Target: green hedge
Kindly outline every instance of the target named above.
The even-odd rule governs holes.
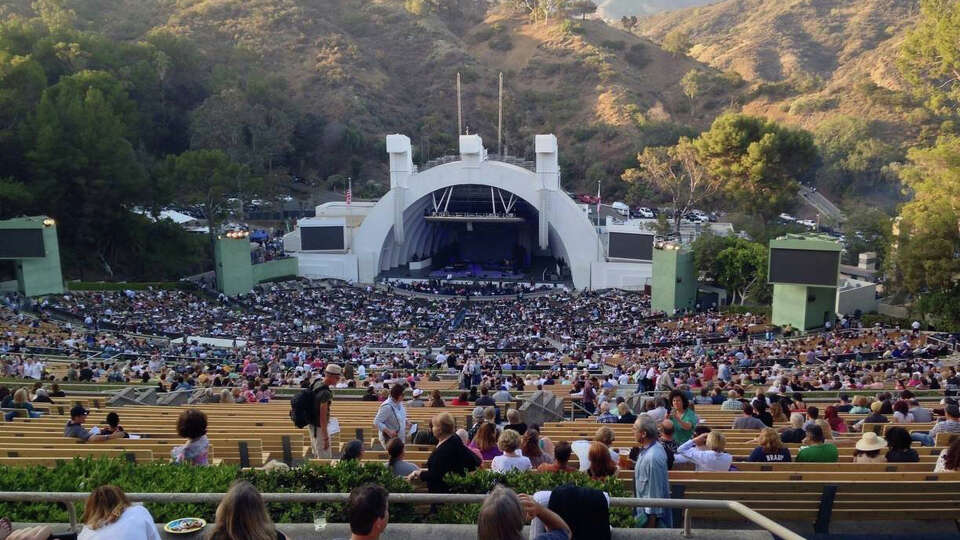
[[[53,467],[34,466],[24,467],[0,466],[0,491],[85,492],[105,484],[114,484],[129,493],[138,492],[185,493],[226,492],[235,478],[247,479],[263,493],[344,493],[363,483],[376,482],[394,493],[412,492],[412,487],[405,479],[394,476],[382,464],[350,462],[335,465],[308,465],[283,471],[243,470],[234,465],[194,467],[164,463],[132,464],[120,459],[76,458]],[[567,484],[593,487],[609,492],[611,496],[631,496],[623,484],[617,478],[598,483],[579,473],[519,473],[499,474],[484,470],[463,477],[447,476],[453,493],[487,493],[497,482],[509,486],[520,492],[532,493]],[[442,505],[436,514],[427,515],[427,505],[393,504],[390,509],[392,522],[476,523],[480,505]],[[279,523],[310,523],[316,512],[323,511],[331,522],[346,522],[342,504],[270,503],[269,508],[272,518]],[[0,503],[0,516],[10,517],[14,522],[68,522],[68,515],[64,506],[58,503]],[[216,505],[187,503],[150,503],[146,505],[157,522],[166,522],[182,517],[201,517],[211,522],[214,518]],[[626,527],[632,524],[629,508],[612,509],[611,522],[616,526]]]

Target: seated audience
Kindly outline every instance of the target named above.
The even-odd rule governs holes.
[[[388,467],[393,474],[397,476],[406,476],[418,469],[416,465],[403,460],[405,453],[405,444],[398,438],[392,438],[387,445],[387,451],[389,456]]]
[[[389,495],[386,489],[379,485],[371,483],[367,483],[357,487],[352,490],[345,510],[351,532],[351,540],[377,540],[388,525],[389,517],[388,501]]]
[[[837,407],[831,405],[826,408],[824,414],[824,418],[829,425],[832,431],[838,433],[844,433],[848,432],[848,428],[845,422],[839,415],[839,411]]]
[[[725,438],[720,432],[712,431],[712,432],[699,435],[678,447],[677,455],[683,457],[686,461],[694,463],[697,471],[729,471],[733,458],[731,454],[724,452],[725,444]],[[704,449],[698,448],[699,445],[703,445]]]
[[[580,465],[580,471],[585,472],[589,466],[589,454],[590,446],[592,441],[580,440],[571,442],[572,451],[577,455]],[[611,448],[615,438],[613,430],[608,427],[604,426],[597,429],[593,441],[597,441],[602,443],[610,449],[611,458],[616,462],[620,456]]]
[[[177,422],[177,432],[181,437],[185,437],[188,441],[183,445],[174,447],[171,452],[174,463],[183,463],[202,466],[208,465],[209,441],[206,435],[207,429],[207,417],[205,413],[197,409],[188,409],[181,413]]]
[[[477,535],[478,540],[521,540],[524,523],[530,519],[537,518],[541,520],[548,532],[535,537],[533,540],[567,540],[571,538],[571,529],[556,513],[535,502],[529,494],[516,494],[513,490],[498,485],[486,498],[479,512]]]
[[[758,436],[759,444],[751,453],[747,461],[768,463],[775,462],[791,462],[791,455],[789,449],[784,447],[780,437],[774,429],[767,427],[762,430]]]
[[[795,412],[790,414],[790,427],[783,430],[780,435],[782,442],[786,444],[802,442],[806,435],[804,428],[803,430],[804,417],[801,413]]]
[[[526,424],[521,421],[521,417],[519,411],[516,409],[511,409],[506,416],[508,422],[503,429],[511,429],[515,431],[520,435],[524,435],[528,427]]]
[[[886,454],[886,461],[892,463],[903,462],[907,463],[914,462],[919,462],[919,456],[916,450],[911,448],[912,441],[909,433],[905,428],[899,427],[892,427],[886,431],[886,438],[889,449]]]
[[[364,447],[362,441],[354,439],[348,442],[344,447],[341,457],[341,461],[361,461],[364,454]]]
[[[591,443],[588,456],[589,460],[589,466],[587,472],[590,478],[601,480],[616,474],[617,470],[617,464],[611,457],[608,447],[602,443],[595,441]]]
[[[825,443],[823,430],[820,426],[812,425],[806,429],[806,435],[805,442],[807,446],[801,447],[797,454],[796,459],[797,462],[838,462],[838,448],[833,444]]]
[[[116,486],[105,485],[92,490],[84,505],[84,512],[81,520],[84,526],[78,535],[78,540],[111,540],[115,539],[134,540],[160,540],[153,517],[144,506],[131,504],[122,490]]]
[[[408,480],[418,479],[427,483],[429,491],[433,493],[444,493],[448,491],[448,487],[443,479],[446,474],[451,473],[461,475],[477,469],[483,461],[467,448],[460,437],[456,435],[455,421],[449,413],[441,413],[434,417],[432,424],[432,430],[438,441],[436,448],[427,459],[427,468],[416,471],[407,476]]]
[[[483,422],[477,432],[473,439],[468,446],[479,450],[482,457],[485,461],[491,460],[502,453],[498,446],[497,434],[495,424],[487,422]]]
[[[286,536],[276,528],[270,516],[262,497],[255,487],[247,481],[238,480],[233,483],[216,510],[216,520],[207,536],[207,540],[246,540],[250,539],[277,540],[286,540]]]
[[[70,438],[75,438],[83,441],[92,442],[121,438],[125,435],[121,430],[108,435],[99,433],[99,428],[94,428],[98,431],[96,434],[85,429],[82,424],[86,421],[89,411],[78,405],[73,407],[70,412],[70,419],[67,423],[64,429],[64,436]]]
[[[741,403],[742,415],[735,419],[732,425],[732,429],[743,430],[763,430],[766,426],[762,420],[754,416],[754,407],[749,403]]]
[[[628,424],[633,424],[636,419],[636,415],[632,413],[626,403],[627,402],[620,402],[617,407],[619,415],[617,423]]]
[[[887,441],[872,431],[863,434],[860,440],[857,441],[853,455],[853,461],[856,463],[886,463],[885,457],[880,454],[881,450],[887,447]]]
[[[541,441],[538,430],[530,428],[523,435],[521,441],[521,453],[530,459],[532,468],[538,469],[540,465],[552,463],[554,461],[553,457],[543,451],[541,447]]]
[[[960,471],[960,437],[956,437],[947,449],[941,450],[933,472],[949,472]]]
[[[528,470],[532,468],[531,460],[527,457],[520,454],[518,451],[521,441],[520,435],[515,431],[506,428],[501,434],[498,440],[498,446],[502,454],[493,458],[491,468],[495,472],[508,472],[512,470]]]
[[[618,419],[617,415],[610,413],[610,402],[602,402],[599,407],[600,413],[597,417],[597,423],[617,423]]]
[[[572,472],[577,469],[570,468],[569,462],[572,452],[570,443],[566,441],[559,441],[554,448],[554,463],[548,463],[545,462],[540,464],[537,470],[543,472]]]

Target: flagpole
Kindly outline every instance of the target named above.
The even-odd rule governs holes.
[[[349,233],[348,246],[347,246],[349,250],[352,250],[352,226],[351,222],[352,212],[352,177],[348,177],[348,189],[346,199],[348,212],[347,221],[346,225]]]

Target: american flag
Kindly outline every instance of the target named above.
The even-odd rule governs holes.
[[[348,186],[345,199],[348,206],[351,204],[352,200],[352,180],[348,181]]]

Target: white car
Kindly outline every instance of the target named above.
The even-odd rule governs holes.
[[[637,213],[639,217],[647,219],[651,219],[655,218],[655,214],[650,208],[646,207],[637,207]]]
[[[817,223],[815,221],[808,219],[804,219],[806,220],[798,220],[797,223],[811,229],[817,227]]]
[[[782,221],[789,222],[797,222],[796,218],[786,213],[782,213],[778,216]]]

